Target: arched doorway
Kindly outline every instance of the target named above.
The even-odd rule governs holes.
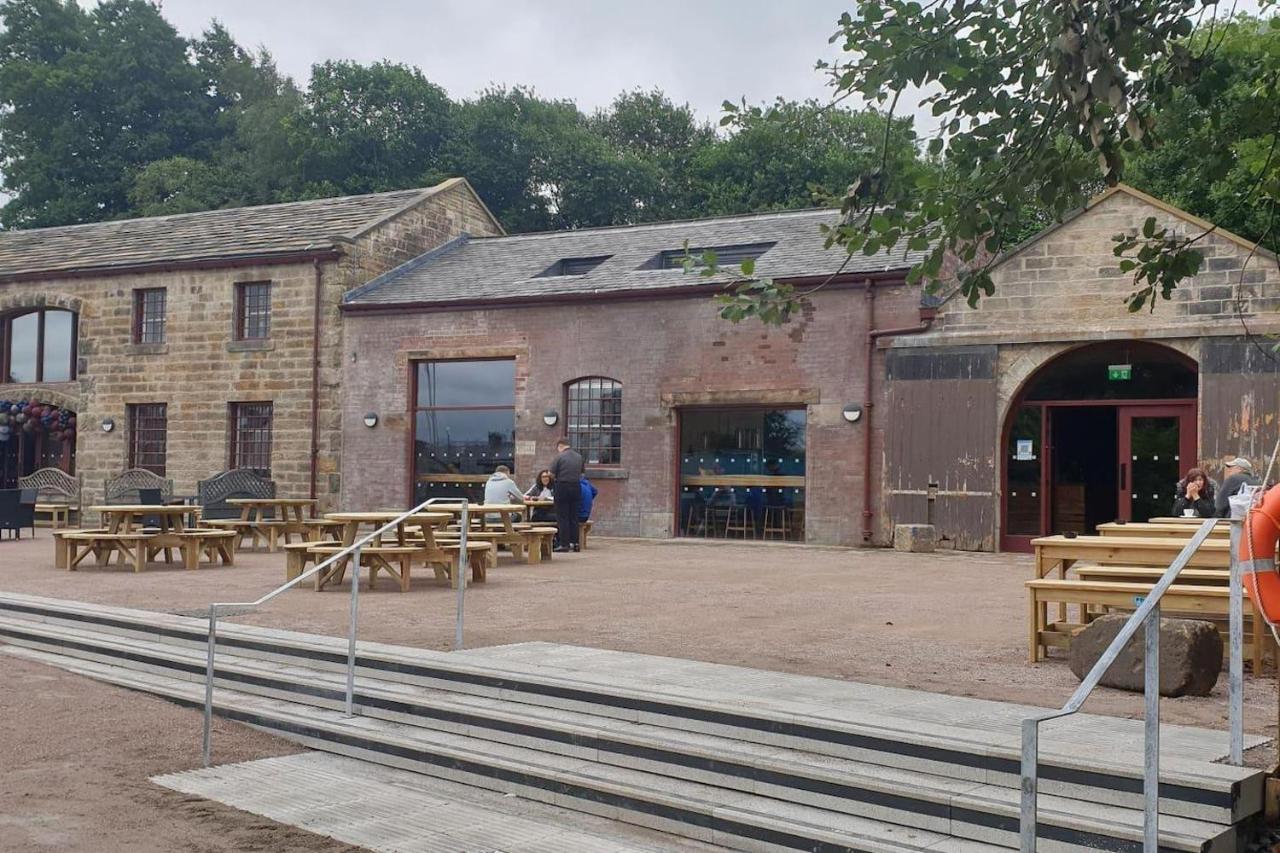
[[[1092,533],[1097,524],[1117,519],[1142,520],[1170,512],[1176,482],[1197,456],[1196,409],[1198,378],[1196,363],[1174,350],[1154,343],[1129,341],[1093,344],[1074,349],[1048,362],[1028,379],[1009,409],[1003,432],[1002,549],[1029,550],[1032,538],[1052,533]]]

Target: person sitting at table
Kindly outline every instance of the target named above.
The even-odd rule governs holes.
[[[1213,484],[1201,468],[1191,468],[1184,479],[1178,482],[1176,489],[1176,497],[1173,507],[1173,515],[1180,517],[1212,518],[1216,515],[1214,503],[1215,494]]]
[[[510,476],[510,469],[504,465],[498,465],[485,485],[484,504],[524,504],[524,495]],[[489,516],[487,521],[499,521],[498,516]]]
[[[535,481],[524,494],[527,499],[554,501],[554,481],[549,469],[544,469],[539,472]],[[552,507],[539,506],[533,508],[530,518],[534,522],[555,522],[555,514]]]
[[[586,478],[584,473],[580,480],[580,485],[581,495],[579,505],[578,519],[580,524],[589,520],[595,498],[598,494],[598,489]]]

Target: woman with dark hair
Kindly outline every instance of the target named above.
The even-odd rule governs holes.
[[[1184,479],[1177,484],[1176,497],[1173,509],[1173,515],[1200,518],[1213,518],[1216,514],[1214,508],[1214,490],[1213,483],[1201,468],[1191,468]]]
[[[543,468],[538,474],[534,483],[525,493],[526,498],[537,500],[554,500],[554,481],[550,470]],[[530,520],[536,522],[555,522],[555,513],[552,507],[537,506],[532,508]]]

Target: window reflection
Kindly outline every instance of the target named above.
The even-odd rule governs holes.
[[[42,309],[0,318],[0,331],[4,345],[1,349],[6,363],[3,375],[8,382],[64,382],[75,378],[74,355],[77,317],[73,312],[55,309]]]
[[[422,362],[416,367],[417,389],[414,430],[414,490],[416,503],[431,497],[465,496],[473,500],[482,500],[484,482],[498,465],[505,465],[515,473],[514,360]]]
[[[38,340],[40,314],[30,313],[13,318],[10,325],[9,370],[10,382],[37,382]]]

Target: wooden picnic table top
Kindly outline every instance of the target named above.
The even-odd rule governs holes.
[[[1170,525],[1177,524],[1198,525],[1207,519],[1196,517],[1174,516],[1165,516],[1163,517],[1153,517],[1148,520],[1147,524]]]
[[[1033,539],[1031,544],[1037,548],[1078,548],[1082,550],[1111,549],[1163,549],[1178,553],[1187,543],[1179,538],[1163,536],[1147,537],[1127,537],[1082,535],[1070,538],[1063,535],[1056,535]],[[1208,539],[1201,545],[1202,549],[1212,551],[1229,551],[1229,542],[1221,539]]]
[[[524,510],[530,504],[516,504],[512,503],[494,504],[481,504],[471,503],[466,506],[468,513],[490,513],[519,512]],[[431,511],[437,510],[455,514],[461,513],[463,504],[441,504],[431,504]]]
[[[532,507],[550,507],[554,506],[554,500],[550,499],[534,498],[526,498],[524,505]]]
[[[403,513],[396,511],[362,511],[360,512],[333,512],[325,514],[324,519],[338,523],[386,523],[394,520]],[[444,524],[452,519],[452,514],[444,512],[424,512],[409,516],[405,519],[405,523],[426,523],[436,526]]]
[[[102,514],[140,514],[169,515],[192,514],[202,512],[203,508],[199,506],[189,505],[137,505],[103,505],[90,507],[90,511]]]
[[[311,506],[318,503],[318,499],[302,498],[235,498],[224,501],[229,505],[244,506],[260,505],[265,506]]]
[[[1190,539],[1198,525],[1181,525],[1134,522],[1119,523],[1114,522],[1096,525],[1100,535],[1121,535],[1127,538],[1147,536],[1152,537]],[[1229,525],[1217,524],[1210,533],[1211,538],[1228,537],[1230,532]],[[1202,522],[1206,519],[1194,519],[1198,522]]]

